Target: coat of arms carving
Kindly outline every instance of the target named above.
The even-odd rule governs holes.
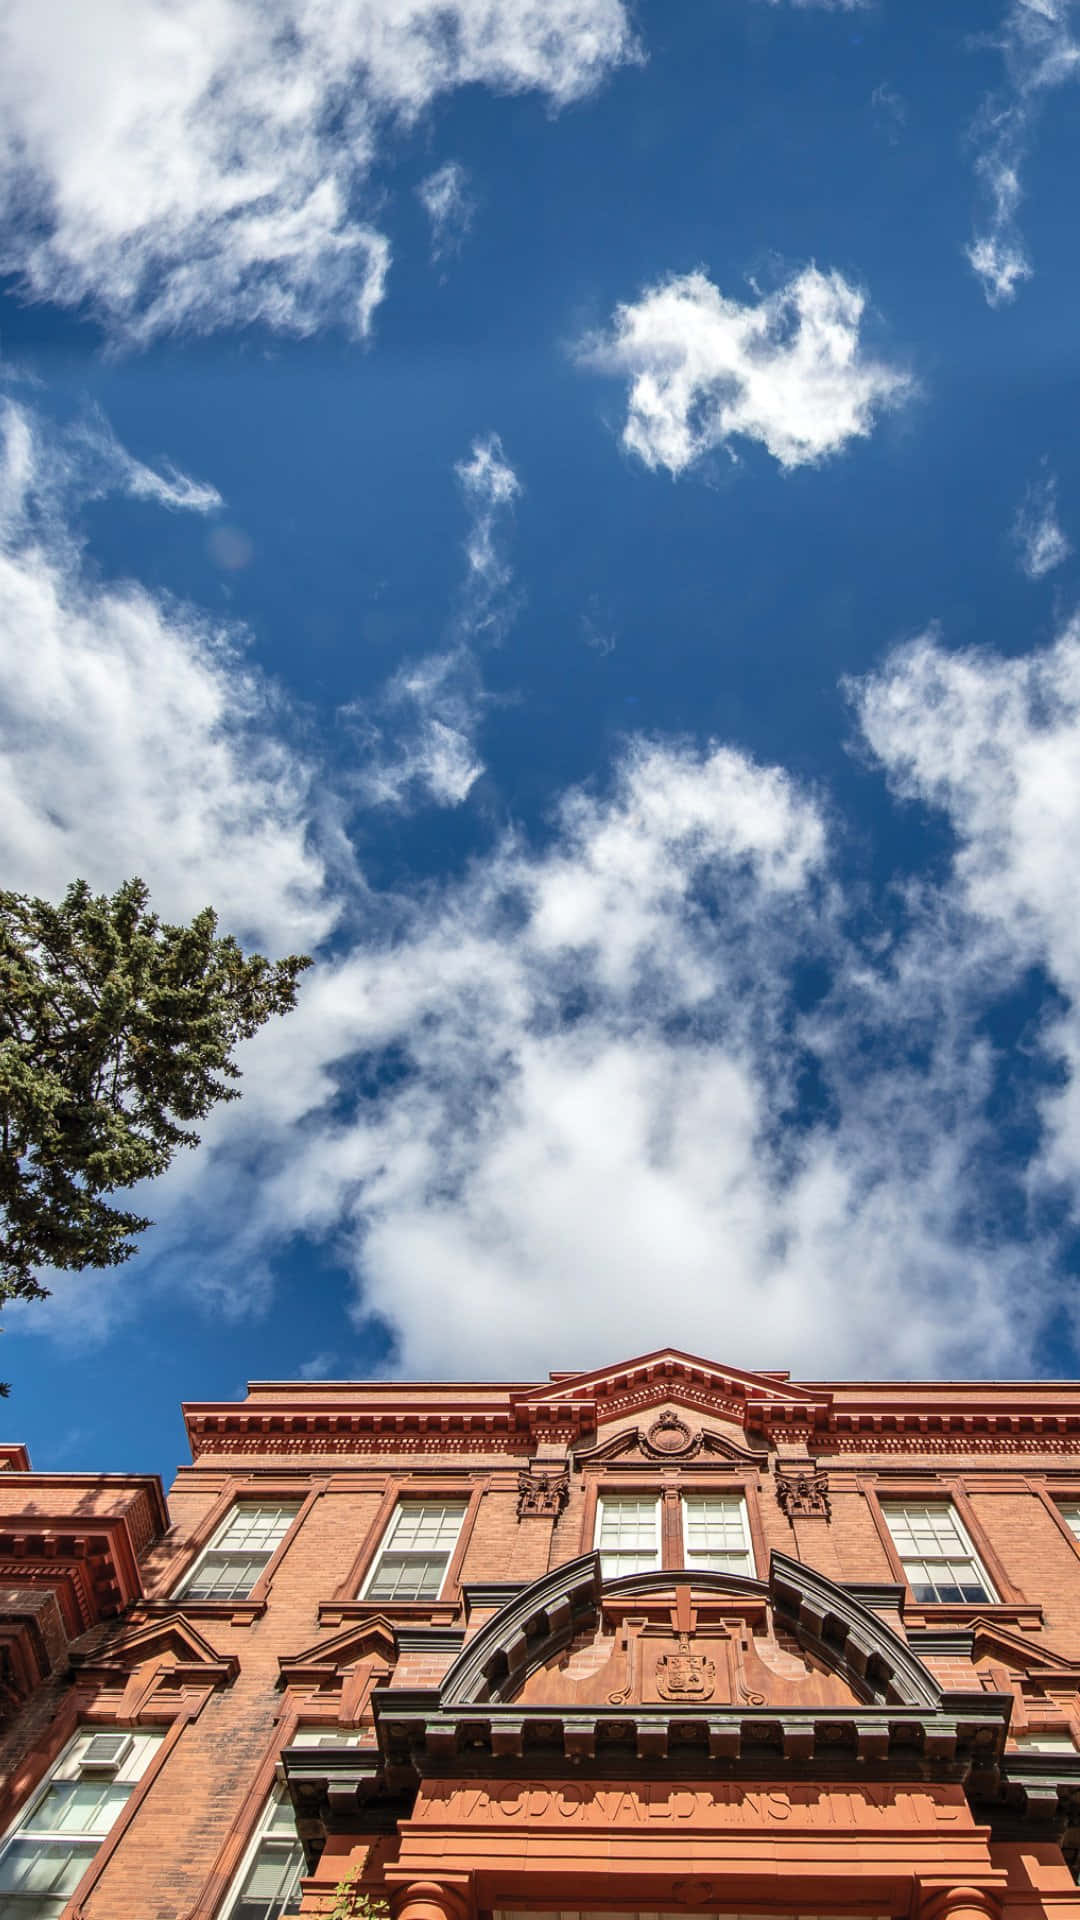
[[[716,1664],[710,1657],[690,1652],[688,1635],[680,1635],[678,1652],[662,1656],[657,1662],[655,1670],[656,1687],[661,1698],[667,1700],[707,1700],[713,1698],[716,1682]]]

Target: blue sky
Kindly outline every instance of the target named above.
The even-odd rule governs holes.
[[[1006,0],[1001,9],[733,0],[628,7],[619,0],[343,0],[15,1],[0,28],[0,381],[0,826],[5,884],[54,896],[78,873],[104,889],[140,872],[166,915],[209,903],[249,945],[315,953],[297,1011],[244,1049],[244,1092],[144,1202],[157,1224],[121,1273],[58,1279],[50,1303],[7,1311],[8,1425],[42,1467],[171,1467],[183,1452],[178,1400],[236,1395],[247,1377],[537,1374],[667,1342],[808,1375],[1074,1373],[1080,1120],[1080,622],[1075,88],[1080,37],[1066,0]]]

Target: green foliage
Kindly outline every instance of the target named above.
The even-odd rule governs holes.
[[[75,881],[59,905],[0,889],[0,1299],[44,1296],[37,1269],[105,1268],[128,1260],[148,1219],[107,1205],[102,1196],[163,1173],[180,1147],[198,1143],[190,1123],[204,1117],[217,1102],[239,1098],[234,1045],[295,1004],[298,977],[311,961],[296,954],[276,962],[244,953],[233,937],[218,935],[216,914],[207,907],[187,925],[167,925],[148,909],[148,888],[133,878],[109,898]]]
[[[356,1875],[351,1875],[342,1880],[335,1890],[334,1902],[327,1920],[388,1920],[389,1908],[386,1899],[361,1891],[356,1882]]]

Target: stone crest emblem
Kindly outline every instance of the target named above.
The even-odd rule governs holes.
[[[678,1652],[662,1656],[657,1663],[655,1673],[657,1690],[662,1699],[693,1700],[707,1700],[713,1697],[716,1683],[716,1664],[711,1658],[690,1652],[688,1635],[680,1635]]]

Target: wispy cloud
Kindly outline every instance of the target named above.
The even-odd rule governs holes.
[[[458,250],[473,218],[475,204],[468,190],[468,175],[460,162],[448,161],[420,182],[417,192],[431,224],[432,257],[437,261]]]
[[[466,548],[469,573],[469,623],[480,628],[489,622],[495,600],[508,586],[512,574],[500,538],[506,517],[523,490],[519,479],[505,458],[500,437],[494,432],[475,440],[469,458],[454,468],[472,518]]]
[[[744,304],[727,297],[700,271],[672,277],[646,290],[638,301],[618,306],[609,336],[582,343],[584,363],[629,379],[628,413],[622,444],[651,468],[664,467],[676,477],[711,452],[741,438],[759,441],[785,469],[815,463],[843,449],[854,438],[868,435],[881,411],[899,404],[912,393],[912,378],[861,349],[860,336],[867,296],[836,272],[824,273],[809,265],[775,293]]]
[[[474,82],[502,92],[540,91],[556,108],[584,96],[636,51],[622,0],[491,0],[419,0],[404,9],[390,0],[283,1],[270,12],[256,0],[92,0],[63,10],[63,27],[33,0],[10,0],[0,19],[0,270],[15,275],[29,297],[93,309],[115,338],[138,344],[181,328],[199,332],[253,322],[301,336],[330,321],[365,337],[384,292],[390,243],[361,209],[372,170],[397,129],[408,128],[439,95]]]
[[[1056,568],[1068,557],[1072,548],[1058,520],[1056,478],[1051,474],[1045,474],[1028,488],[1014,522],[1013,537],[1018,550],[1021,567],[1030,579],[1037,580]]]
[[[465,587],[452,644],[401,666],[375,699],[352,709],[348,715],[362,749],[363,763],[355,779],[359,791],[370,804],[408,810],[423,802],[453,807],[465,801],[484,768],[476,742],[486,699],[476,649],[501,638],[513,614],[512,573],[505,538],[507,519],[523,487],[507,460],[497,433],[475,439],[469,457],[454,468],[468,508]]]
[[[482,700],[475,660],[467,647],[456,647],[403,665],[373,702],[350,713],[362,754],[362,764],[356,778],[358,790],[368,804],[406,810],[424,802],[450,807],[464,802],[484,767],[475,747]]]
[[[972,131],[976,150],[975,170],[983,191],[984,207],[966,254],[992,307],[1009,302],[1033,271],[1016,217],[1023,197],[1022,171],[1043,94],[1076,76],[1080,66],[1080,44],[1073,36],[1071,0],[1010,0],[997,37],[988,43],[1000,50],[1006,70],[1006,87],[984,99]]]
[[[873,88],[870,99],[871,111],[876,129],[885,136],[890,145],[897,145],[907,123],[908,113],[907,103],[903,96],[887,82],[883,81]]]

